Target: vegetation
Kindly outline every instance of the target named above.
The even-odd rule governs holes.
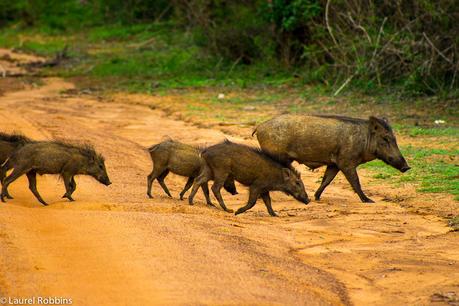
[[[284,80],[297,79],[304,83],[323,83],[337,94],[350,87],[371,91],[387,88],[398,88],[402,94],[409,96],[441,94],[446,97],[456,96],[458,90],[459,80],[457,76],[459,48],[459,26],[456,20],[459,4],[456,0],[391,1],[381,0],[334,1],[324,0],[259,0],[245,1],[205,0],[126,0],[58,0],[16,1],[0,0],[0,26],[14,26],[21,29],[33,27],[49,34],[65,35],[69,32],[86,31],[88,27],[97,28],[91,35],[92,40],[118,40],[132,35],[147,42],[151,35],[161,34],[166,39],[183,48],[171,50],[165,45],[164,52],[174,52],[173,56],[165,58],[157,65],[148,52],[139,53],[127,52],[129,59],[115,58],[94,71],[95,75],[134,73],[138,75],[144,72],[132,67],[142,61],[145,65],[143,69],[150,71],[155,67],[162,72],[189,72],[196,75],[198,85],[211,76],[218,80],[238,71],[249,71],[249,79],[273,78]],[[168,24],[161,29],[157,28],[158,23]],[[24,45],[27,50],[39,47]],[[184,45],[176,44],[178,39]]]
[[[418,184],[418,191],[423,192],[438,193],[440,192],[453,194],[456,200],[459,200],[459,189],[458,166],[454,162],[459,154],[459,149],[450,150],[446,149],[431,149],[419,147],[407,146],[401,150],[412,168],[408,173],[400,175],[396,169],[385,165],[382,161],[377,160],[363,165],[362,168],[373,169],[376,173],[373,178],[382,179],[387,179],[397,183],[402,184],[408,182]]]
[[[451,218],[448,223],[450,227],[451,227],[453,231],[459,231],[459,216],[458,216]]]

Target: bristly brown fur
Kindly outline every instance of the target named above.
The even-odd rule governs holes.
[[[1,132],[0,133],[0,140],[8,142],[12,142],[17,143],[17,142],[22,143],[26,143],[31,142],[33,141],[29,138],[19,133],[15,133],[9,134]]]
[[[69,142],[65,140],[54,140],[49,142],[54,143],[65,147],[70,149],[74,149],[86,157],[92,159],[99,159],[105,162],[105,158],[100,154],[96,152],[92,144],[88,143],[77,143]]]
[[[368,119],[355,118],[346,116],[339,115],[315,114],[317,115],[312,115],[316,117],[317,117],[334,119],[346,122],[357,124],[363,124],[368,123]],[[378,121],[383,127],[389,131],[392,131],[392,129],[388,122],[383,119],[376,117],[375,117]]]
[[[200,153],[207,148],[207,146],[201,145],[196,146],[194,145],[185,144],[174,140],[169,137],[169,138],[159,143],[153,145],[147,148],[147,151],[151,153],[157,150],[162,144],[167,143],[176,143],[182,145],[187,145],[196,149],[197,153]]]
[[[316,117],[317,117],[334,119],[346,122],[358,124],[363,124],[368,122],[368,120],[366,119],[357,118],[339,115],[315,114],[317,115],[312,115]]]
[[[245,145],[246,144],[235,143],[227,139],[218,144],[228,144],[235,145],[246,148],[255,153],[269,162],[273,163],[277,166],[284,168],[287,168],[294,172],[298,177],[301,177],[300,173],[292,166],[290,165],[285,165],[281,163],[272,157],[266,152],[261,149],[261,148]]]

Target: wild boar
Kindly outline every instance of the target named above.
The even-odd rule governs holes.
[[[33,142],[28,138],[21,134],[16,133],[8,134],[0,132],[0,166],[4,164],[5,162],[11,155],[15,150],[27,143]],[[0,183],[2,183],[4,178],[0,170]],[[9,199],[14,199],[8,192],[5,196]]]
[[[312,169],[323,166],[327,166],[322,182],[315,194],[315,199],[319,200],[322,193],[339,172],[342,171],[346,178],[360,198],[362,202],[371,203],[375,202],[367,197],[362,190],[356,169],[359,165],[378,158],[404,173],[410,168],[399,150],[395,136],[387,120],[383,118],[371,117],[367,120],[342,116],[324,115],[298,115],[288,114],[276,117],[261,124],[256,128],[252,135],[256,133],[260,146],[265,152],[285,165],[289,165],[294,160]]]
[[[281,191],[292,196],[299,201],[308,204],[309,200],[299,173],[292,168],[284,167],[279,163],[272,159],[259,149],[240,144],[236,144],[227,140],[219,144],[209,147],[202,152],[201,156],[205,160],[206,164],[195,181],[192,191],[189,198],[189,204],[193,204],[193,199],[200,185],[207,183],[210,180],[214,180],[212,190],[220,205],[226,212],[233,212],[226,207],[220,192],[225,180],[230,177],[244,185],[249,187],[249,197],[247,205],[238,209],[235,214],[240,214],[253,207],[260,196],[262,198],[268,211],[271,216],[276,216],[271,204],[270,191]]]
[[[1,172],[5,174],[8,170],[13,169],[11,174],[5,178],[1,194],[1,200],[5,202],[8,186],[18,178],[24,174],[28,177],[30,189],[41,204],[47,205],[38,192],[36,186],[36,174],[57,174],[61,176],[64,182],[66,190],[65,197],[74,202],[72,195],[76,188],[75,175],[88,175],[93,177],[101,183],[107,186],[111,183],[106,171],[104,158],[94,150],[92,146],[88,145],[77,145],[56,141],[44,142],[34,142],[26,144],[14,152],[2,167]]]
[[[164,181],[165,177],[171,172],[178,175],[188,177],[188,179],[183,189],[180,194],[180,200],[183,200],[184,195],[191,187],[196,177],[197,177],[204,162],[200,156],[202,148],[196,147],[178,142],[171,139],[167,140],[152,146],[148,149],[153,163],[153,169],[147,179],[147,194],[149,198],[152,198],[151,191],[153,181],[156,179],[166,194],[170,197],[172,197]],[[227,191],[233,195],[238,194],[233,179],[227,179],[224,186]],[[204,183],[201,187],[206,198],[207,204],[212,205],[209,195],[208,185]]]

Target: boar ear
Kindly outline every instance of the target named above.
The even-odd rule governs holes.
[[[369,123],[370,131],[373,132],[380,130],[383,130],[387,132],[392,132],[392,130],[387,119],[388,118],[381,117],[383,118],[379,118],[371,116],[369,118]]]
[[[377,131],[383,128],[380,121],[381,119],[378,118],[373,116],[370,116],[369,119],[369,127],[371,132]]]
[[[290,169],[286,168],[282,168],[282,173],[284,181],[288,181],[291,177],[291,173]]]

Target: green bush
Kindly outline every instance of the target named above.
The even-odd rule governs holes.
[[[113,40],[137,34],[149,25],[155,26],[158,20],[167,20],[171,31],[179,26],[193,37],[193,44],[206,57],[213,57],[215,62],[230,66],[230,71],[249,65],[272,67],[281,66],[289,71],[292,76],[299,77],[305,82],[322,82],[333,87],[336,94],[352,86],[368,91],[390,88],[398,88],[400,93],[411,96],[440,94],[447,98],[459,94],[459,39],[459,24],[457,20],[459,1],[453,0],[401,0],[397,1],[379,0],[244,0],[231,1],[225,0],[41,0],[0,0],[0,26],[15,23],[25,27],[33,26],[52,34],[98,26],[101,30],[92,34],[91,41]]]

